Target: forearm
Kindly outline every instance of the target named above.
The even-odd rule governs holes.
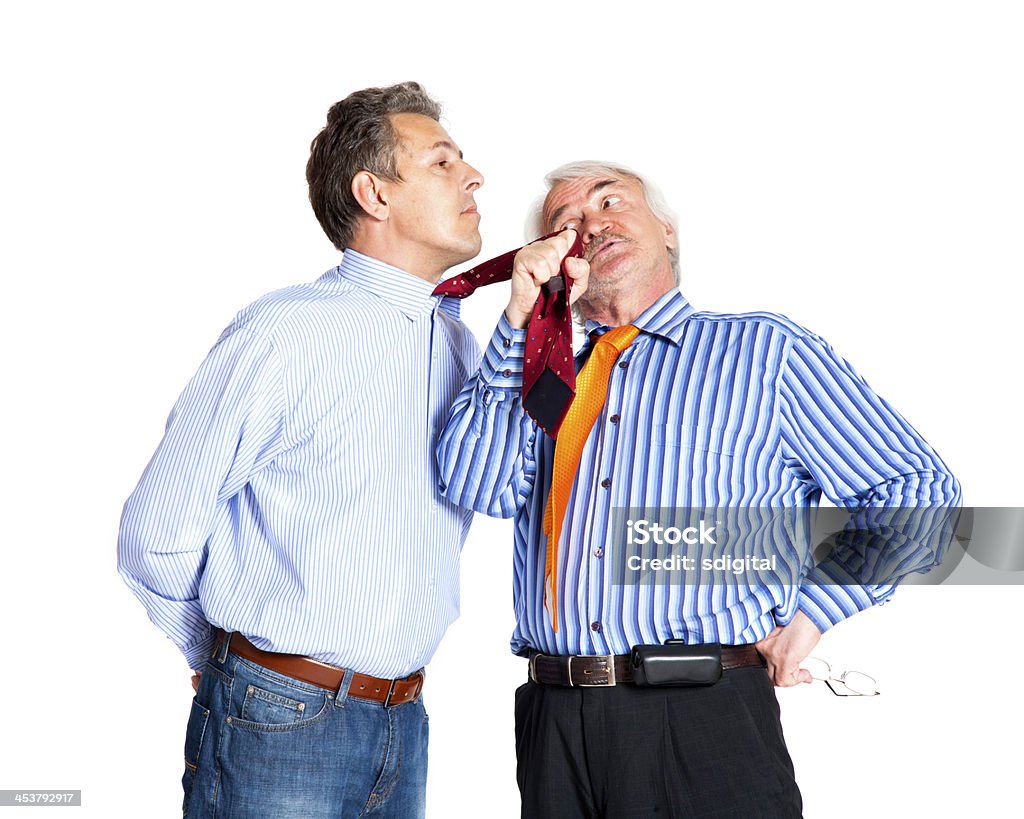
[[[484,355],[479,372],[470,378],[455,402],[439,440],[437,452],[443,493],[452,502],[469,509],[496,517],[511,517],[531,490],[535,472],[532,451],[538,429],[523,410],[520,397],[525,330],[513,329],[503,315]]]
[[[212,647],[212,634],[198,596],[207,555],[206,548],[218,509],[242,488],[254,472],[270,461],[282,446],[283,408],[279,361],[270,345],[254,345],[243,331],[225,336],[208,356],[173,408],[163,439],[124,508],[118,542],[118,571],[145,607],[152,621],[177,644],[193,668],[200,667]]]
[[[118,568],[120,575],[145,608],[151,620],[179,647],[194,669],[202,664],[201,654],[208,654],[211,631],[199,601],[199,588],[206,557],[205,546],[215,509],[215,487],[202,488],[213,481],[204,479],[204,463],[193,460],[181,464],[185,455],[175,429],[170,428],[135,490],[125,504],[118,541]]]
[[[119,574],[146,609],[151,620],[178,646],[191,668],[200,668],[212,650],[213,632],[203,613],[196,588],[181,588],[181,598],[174,596],[175,577],[183,578],[198,572],[198,567],[193,565],[192,555],[151,555],[141,560],[142,551],[119,552]]]
[[[822,631],[859,611],[889,599],[902,579],[912,573],[925,572],[941,562],[956,530],[961,496],[958,482],[939,461],[931,470],[894,477],[857,499],[843,499],[850,516],[835,539],[836,550],[808,573],[801,588],[799,607]]]
[[[900,579],[909,573],[926,570],[940,560],[954,531],[961,487],[946,465],[923,437],[857,375],[849,364],[817,337],[806,336],[793,340],[781,384],[783,458],[800,464],[810,482],[850,516],[835,537],[835,551],[807,574],[801,589],[799,607],[822,631],[860,610],[889,599]]]

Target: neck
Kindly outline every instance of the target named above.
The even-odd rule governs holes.
[[[633,323],[636,319],[640,315],[658,300],[668,289],[658,292],[649,292],[630,295],[612,295],[605,298],[596,297],[589,300],[585,294],[580,300],[581,314],[587,319],[592,320],[611,327],[617,327]]]
[[[433,284],[439,281],[449,266],[430,259],[424,259],[422,251],[415,253],[406,248],[396,247],[385,242],[375,241],[366,237],[354,237],[349,244],[349,248],[367,256],[371,257]]]

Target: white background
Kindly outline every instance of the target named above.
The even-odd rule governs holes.
[[[821,333],[933,443],[961,479],[969,505],[1021,505],[1020,372],[1024,205],[1024,14],[1010,2],[706,3],[627,3],[459,5],[442,1],[351,10],[361,4],[157,3],[7,3],[0,22],[2,208],[4,509],[0,788],[81,788],[85,804],[74,816],[175,816],[180,799],[181,749],[191,693],[185,661],[153,626],[115,573],[115,541],[120,511],[157,442],[176,396],[235,311],[266,291],[315,277],[338,261],[308,207],[303,174],[308,148],[331,103],[358,88],[416,78],[445,104],[448,130],[487,179],[479,196],[485,259],[520,243],[523,214],[548,169],[571,159],[606,157],[632,165],[658,179],[680,216],[683,291],[699,309],[780,311]],[[914,587],[825,635],[817,654],[880,677],[884,694],[871,700],[838,700],[818,684],[779,693],[808,817],[1018,815],[1021,715],[1020,587]],[[511,695],[526,671],[506,648],[511,629],[510,526],[478,517],[464,552],[462,613],[431,665],[426,696],[432,729],[428,809],[430,817],[517,817]],[[485,339],[504,302],[500,291],[466,303],[467,321]]]

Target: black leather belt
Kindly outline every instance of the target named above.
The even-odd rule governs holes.
[[[578,655],[560,656],[535,654],[530,658],[529,669],[530,679],[540,684],[576,687],[605,687],[625,683],[632,683],[632,669],[629,655]],[[745,667],[766,667],[766,663],[753,644],[731,646],[727,645],[721,646],[722,671]]]

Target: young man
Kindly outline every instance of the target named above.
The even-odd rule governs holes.
[[[574,236],[571,231],[523,249],[515,258],[511,297],[477,373],[466,383],[441,436],[438,452],[447,497],[469,509],[515,519],[515,653],[530,657],[530,676],[515,696],[518,773],[524,817],[726,816],[796,817],[802,808],[772,686],[811,681],[800,666],[825,629],[890,595],[900,575],[933,562],[950,530],[927,515],[902,516],[901,509],[936,509],[938,521],[959,498],[959,486],[937,455],[823,340],[780,316],[764,313],[731,315],[695,312],[678,290],[677,228],[655,189],[622,166],[582,161],[551,173],[534,233],[573,228],[583,242],[590,280],[577,305],[591,338],[582,351],[576,398],[553,442],[525,415],[519,398],[524,360],[538,349],[525,327],[541,285],[554,275]],[[629,581],[626,514],[635,509],[754,518],[744,544],[773,567],[765,574],[676,575],[667,582]],[[746,515],[752,510],[788,510],[807,517],[822,494],[853,513],[846,541],[856,560],[840,552],[812,569],[810,532],[786,527],[786,515]],[[664,686],[643,687],[630,651],[636,646],[644,657],[660,656]],[[724,545],[702,524],[689,556]],[[685,659],[667,640],[679,640],[697,651]]]
[[[310,200],[324,231],[344,256],[340,265],[313,282],[269,294],[238,313],[173,408],[164,437],[124,510],[119,543],[119,570],[155,622],[179,647],[199,677],[185,747],[184,808],[187,816],[423,816],[428,732],[422,701],[423,669],[458,610],[458,564],[471,516],[440,496],[434,451],[437,432],[462,384],[478,362],[478,346],[459,319],[456,302],[430,296],[433,286],[448,268],[476,256],[481,245],[474,194],[484,181],[438,122],[440,108],[417,83],[361,90],[334,105],[312,147],[307,169]]]

